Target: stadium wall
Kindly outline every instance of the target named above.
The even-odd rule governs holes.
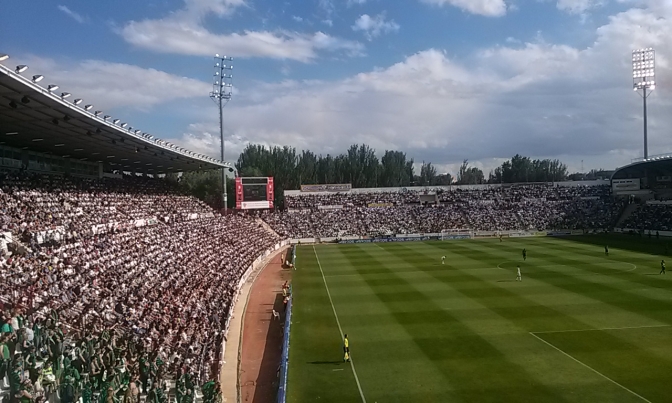
[[[292,315],[292,298],[290,297],[287,304],[284,329],[283,339],[281,360],[279,385],[277,399],[277,403],[286,403],[286,397],[287,381],[290,339],[290,331]]]
[[[655,236],[657,232],[660,236],[668,237],[672,237],[672,231],[660,231],[648,229],[644,229],[646,230],[643,230],[644,235],[648,235]],[[626,234],[631,232],[636,233],[638,233],[639,229],[621,228],[616,228],[615,227],[614,232],[619,233],[626,233]]]
[[[292,239],[288,242],[293,245],[300,244],[337,243],[346,244],[388,242],[404,242],[417,241],[438,240],[442,239],[441,233],[427,233],[423,234],[398,234],[388,237],[372,237],[358,236],[315,238]],[[581,230],[559,229],[561,230],[537,231],[523,231],[519,230],[507,231],[474,231],[472,235],[458,234],[460,235],[443,235],[443,240],[451,240],[475,238],[481,239],[486,238],[496,238],[500,236],[508,238],[559,236],[573,236],[589,234],[601,233],[605,231],[601,229],[585,229]],[[664,231],[660,231],[660,235],[663,235]],[[669,231],[670,236],[672,236],[672,231]]]

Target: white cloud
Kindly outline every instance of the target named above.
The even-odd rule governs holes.
[[[333,21],[330,19],[324,19],[326,20],[322,20],[321,22],[326,25],[330,27],[334,26],[333,25]]]
[[[363,31],[368,40],[369,40],[382,34],[398,31],[400,27],[394,20],[386,21],[385,13],[381,13],[372,18],[367,14],[363,14],[357,19],[352,27],[353,31]]]
[[[347,6],[350,7],[356,5],[362,5],[366,3],[368,1],[366,0],[347,0]]]
[[[233,156],[249,142],[273,145],[289,145],[322,153],[341,153],[352,143],[367,143],[378,150],[400,149],[418,161],[426,160],[449,170],[465,158],[488,170],[517,153],[537,157],[559,158],[578,171],[582,159],[586,168],[610,168],[628,163],[642,153],[642,128],[641,100],[630,88],[630,49],[652,46],[657,50],[657,89],[649,99],[649,153],[654,154],[672,151],[667,135],[672,124],[672,117],[668,112],[672,106],[672,44],[668,40],[672,35],[672,4],[662,0],[650,0],[644,8],[634,8],[611,16],[606,24],[596,30],[593,43],[585,48],[549,43],[540,38],[521,44],[512,41],[504,46],[483,49],[454,61],[441,50],[431,49],[416,53],[393,65],[358,74],[336,81],[284,81],[277,83],[261,83],[244,91],[227,108],[227,148]],[[196,144],[208,133],[216,133],[216,120],[204,115],[202,125],[189,127],[189,144]]]
[[[81,24],[86,22],[87,20],[86,18],[79,14],[69,9],[67,6],[63,5],[58,5],[58,9],[73,19],[77,22]]]
[[[299,16],[292,16],[292,19],[297,22],[302,22],[303,20],[303,18]]]
[[[474,14],[493,17],[497,17],[505,15],[507,11],[507,5],[504,0],[419,0],[425,3],[439,6],[450,5],[458,8],[469,13]]]
[[[573,14],[582,14],[590,10],[604,5],[606,0],[558,0],[557,5],[557,9]]]
[[[50,59],[31,56],[23,58],[25,64],[30,65],[32,71],[45,76],[43,83],[58,84],[61,90],[72,93],[74,98],[82,98],[85,103],[93,103],[97,109],[108,109],[122,107],[147,110],[157,105],[181,99],[187,99],[197,97],[205,97],[211,89],[211,84],[189,78],[174,75],[154,69],[147,69],[132,65],[95,60],[88,60],[75,64],[63,63]]]
[[[187,55],[208,56],[226,50],[227,54],[237,57],[261,57],[277,59],[287,59],[308,62],[316,58],[318,51],[343,52],[349,55],[361,55],[365,47],[360,43],[330,36],[320,31],[310,34],[279,30],[275,31],[245,31],[241,33],[219,34],[211,32],[202,25],[202,17],[213,12],[220,16],[231,13],[235,8],[245,4],[243,0],[223,0],[212,2],[205,0],[187,0],[187,6],[163,19],[131,21],[118,31],[127,42],[137,47],[163,53],[171,53]]]

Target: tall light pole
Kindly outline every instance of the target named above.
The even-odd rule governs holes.
[[[213,82],[213,90],[210,94],[211,99],[218,105],[219,111],[219,120],[221,144],[221,162],[225,163],[225,145],[223,121],[223,108],[230,100],[232,96],[232,74],[226,72],[233,69],[232,62],[234,58],[216,54],[214,58],[214,66],[215,70]],[[226,172],[227,168],[223,166],[222,171],[223,201],[224,207],[224,212],[227,213],[227,201]]]
[[[651,48],[633,50],[632,54],[633,76],[633,90],[638,92],[642,89],[643,107],[644,142],[644,158],[648,159],[647,118],[647,98],[655,88],[655,51]],[[647,94],[647,88],[649,91]]]

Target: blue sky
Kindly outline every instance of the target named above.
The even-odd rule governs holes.
[[[219,53],[234,56],[234,98],[225,110],[228,159],[233,159],[248,142],[289,145],[322,153],[339,153],[352,143],[368,143],[380,152],[390,148],[406,151],[410,157],[435,163],[441,171],[453,172],[464,158],[488,171],[516,153],[537,157],[561,158],[574,170],[581,168],[614,168],[642,155],[641,100],[631,89],[630,53],[633,48],[656,47],[658,88],[650,100],[650,154],[672,151],[672,142],[668,140],[671,74],[672,3],[666,0],[315,0],[300,1],[250,0],[171,0],[98,2],[74,0],[28,1],[3,3],[0,30],[0,52],[12,55],[5,64],[29,64],[31,74],[43,74],[48,81],[147,132],[218,157],[218,110],[208,98],[212,77],[212,55]]]

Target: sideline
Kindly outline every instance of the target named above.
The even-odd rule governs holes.
[[[278,254],[283,252],[291,246],[285,245],[274,251],[263,259],[260,263],[258,267],[253,270],[241,288],[237,299],[232,306],[232,316],[229,329],[228,336],[223,342],[227,344],[224,350],[224,358],[221,365],[219,378],[222,401],[224,403],[241,402],[240,389],[240,374],[242,347],[243,328],[245,313],[250,296],[253,283],[259,275]],[[241,303],[244,298],[245,304]]]
[[[344,334],[331,296],[324,273],[321,265],[314,244],[313,246],[314,252],[325,286],[332,309],[338,326],[341,337],[343,339]],[[361,398],[363,403],[366,403],[366,399],[363,393],[359,379],[354,366],[354,362],[351,357],[350,362],[351,366]]]
[[[646,402],[651,403],[652,402],[628,388],[619,383],[586,364],[569,354],[564,351],[551,343],[538,336],[532,332],[528,333],[545,344],[559,352],[569,358],[598,375],[616,385],[635,396]]]

